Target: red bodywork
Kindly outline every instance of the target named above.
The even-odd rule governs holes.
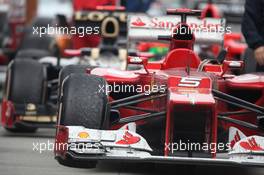
[[[233,32],[224,35],[224,40],[223,47],[228,50],[227,58],[228,60],[232,60],[236,59],[237,60],[241,59],[242,55],[244,54],[247,47],[247,44],[243,42],[243,38],[242,34],[238,33],[233,33]],[[221,18],[222,16],[218,8],[215,4],[211,3],[208,3],[202,11],[201,18]],[[141,52],[145,52],[149,50],[152,47],[157,47],[161,48],[168,47],[168,44],[155,42],[150,42],[148,43],[144,42],[140,42],[137,46],[137,50]],[[209,49],[211,53],[212,53],[214,57],[217,57],[220,51],[222,46],[221,46],[217,44],[212,44]],[[228,27],[230,26],[225,26]],[[232,32],[232,27],[231,30]]]
[[[25,12],[25,6],[23,3],[21,6],[21,4],[17,7],[12,7],[16,5],[14,2],[13,6],[10,5],[10,10],[5,12],[7,17],[5,22],[4,20],[4,23],[8,24],[8,29],[9,31],[8,36],[3,36],[7,38],[7,43],[4,43],[3,48],[8,50],[14,52],[17,50],[20,45],[22,39],[24,35],[24,28],[26,24],[25,14],[22,12]],[[8,64],[11,59],[11,58],[8,57],[11,55],[6,54],[4,50],[3,55],[1,52],[0,55],[0,65],[4,65]]]
[[[5,100],[3,100],[2,103],[1,108],[2,106],[1,122],[3,127],[12,128],[14,124],[15,121],[14,120],[13,115],[15,111],[14,107],[12,103],[12,102]]]
[[[224,122],[218,122],[217,114],[221,112],[234,111],[238,109],[232,109],[227,105],[217,101],[212,93],[212,89],[216,89],[222,92],[233,94],[233,91],[245,90],[250,88],[254,90],[258,90],[261,94],[253,103],[260,105],[264,104],[263,90],[264,84],[264,75],[259,75],[259,79],[254,82],[250,82],[246,80],[236,81],[233,75],[225,74],[227,70],[227,66],[230,62],[225,60],[223,65],[218,65],[209,63],[205,65],[201,71],[197,72],[201,60],[197,54],[192,51],[195,40],[194,36],[189,40],[178,40],[172,37],[170,45],[170,52],[160,61],[145,63],[146,58],[142,58],[142,63],[145,68],[137,71],[120,71],[103,68],[96,68],[88,72],[88,73],[104,77],[110,85],[117,84],[139,85],[143,86],[150,85],[151,87],[155,85],[165,85],[167,88],[167,96],[147,102],[140,103],[136,106],[152,110],[161,111],[165,109],[166,113],[165,144],[173,143],[174,134],[178,132],[178,128],[183,129],[180,125],[191,127],[200,126],[199,122],[203,122],[204,128],[196,132],[202,132],[206,143],[217,143],[217,130],[219,126],[227,131],[231,125],[241,129],[246,135],[251,135],[257,132],[232,124],[228,124]],[[120,108],[121,117],[124,118],[130,116],[142,114],[142,112],[124,108]],[[256,125],[256,115],[242,116],[233,115],[232,118],[239,119]],[[112,100],[119,100],[118,94],[109,93]],[[169,150],[165,149],[164,156],[170,156]],[[146,123],[144,122],[137,122],[138,126]],[[188,122],[193,120],[199,123]],[[213,152],[211,157],[216,157]],[[175,126],[175,122],[181,124]]]
[[[251,113],[242,116],[235,113],[240,112],[245,112],[245,110],[231,105],[220,100],[215,94],[216,91],[249,101],[262,107],[264,103],[264,74],[252,74],[236,76],[229,73],[229,68],[241,68],[244,66],[242,61],[232,61],[225,59],[222,64],[212,63],[208,62],[204,64],[199,57],[192,49],[196,38],[192,35],[184,36],[174,33],[170,39],[169,52],[162,60],[153,62],[148,62],[147,57],[128,57],[128,63],[133,64],[142,65],[143,69],[130,71],[124,71],[106,68],[101,68],[87,69],[86,73],[104,77],[108,85],[113,86],[118,85],[122,86],[127,85],[146,87],[147,85],[153,92],[156,87],[167,87],[162,95],[156,97],[146,101],[141,101],[137,104],[132,103],[129,109],[124,104],[134,96],[146,93],[146,91],[130,93],[122,91],[108,93],[110,107],[119,111],[121,119],[125,119],[131,122],[129,119],[145,114],[142,109],[146,111],[165,112],[167,114],[161,118],[155,116],[148,120],[135,120],[137,125],[136,132],[142,136],[151,146],[153,139],[161,141],[164,146],[182,139],[191,143],[201,142],[215,145],[206,153],[206,157],[216,158],[216,144],[223,133],[222,128],[227,134],[230,127],[233,126],[239,129],[248,136],[255,134],[261,135],[262,131],[258,130],[252,130],[237,124],[228,123],[219,119],[220,114],[230,112],[234,114],[229,117],[243,121],[257,125],[257,114]],[[165,146],[162,153],[165,157],[174,156],[173,152]],[[139,130],[144,126],[151,126],[148,136]],[[57,140],[64,140],[67,134],[57,133]],[[116,129],[122,126],[114,124],[110,129]],[[150,94],[147,98],[157,95],[158,94]],[[115,103],[119,102],[120,106],[116,108]],[[189,154],[185,157],[197,157]],[[186,11],[182,13],[192,13],[193,11]],[[225,141],[229,135],[225,134]],[[157,124],[153,127],[153,121]],[[67,143],[67,141],[62,141],[62,143]],[[189,28],[187,24],[184,25]]]
[[[99,0],[101,1],[95,0],[89,0],[89,3],[87,3],[87,0],[74,0],[73,4],[74,10],[74,11],[83,10],[95,10],[97,6],[105,6],[114,5],[116,4],[116,0]]]

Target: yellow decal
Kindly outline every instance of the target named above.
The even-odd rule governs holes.
[[[81,132],[78,134],[79,138],[83,138],[84,139],[89,137],[89,134],[86,132]]]

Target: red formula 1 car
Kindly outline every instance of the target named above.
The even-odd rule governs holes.
[[[241,60],[244,54],[247,47],[246,43],[244,42],[243,41],[243,37],[241,33],[234,32],[232,26],[229,26],[230,24],[229,18],[221,13],[221,8],[222,6],[209,0],[206,4],[201,3],[202,13],[201,17],[204,18],[210,17],[213,18],[218,18],[218,19],[224,16],[227,21],[228,27],[230,31],[229,32],[225,34],[224,38],[223,47],[227,49],[228,53],[227,55],[227,59],[232,60],[230,59]],[[200,56],[203,57],[216,57],[219,53],[221,49],[221,45],[208,45],[202,47]]]
[[[217,8],[218,14],[222,16],[227,19],[228,23],[241,23],[242,18],[244,13],[244,8],[245,0],[236,0],[232,1],[224,0],[201,0],[194,2],[194,7],[197,9],[202,9],[207,8],[205,7],[209,5],[207,4],[215,4],[213,5]]]
[[[153,39],[166,40],[170,42],[169,52],[161,61],[150,62],[144,57],[128,57],[128,63],[142,65],[143,69],[134,71],[122,71],[113,69],[101,68],[87,69],[85,74],[72,74],[66,77],[63,82],[59,99],[60,104],[58,125],[56,136],[55,158],[63,165],[78,167],[95,167],[97,160],[116,160],[142,162],[152,162],[199,165],[264,166],[264,126],[263,109],[264,99],[263,93],[264,85],[264,75],[260,73],[235,76],[228,72],[232,69],[243,69],[243,61],[229,61],[225,59],[226,52],[222,51],[219,55],[217,60],[202,61],[193,50],[195,40],[202,40],[206,33],[192,32],[177,33],[179,29],[190,31],[191,26],[202,24],[209,26],[223,26],[221,20],[200,19],[188,16],[197,16],[201,15],[200,11],[196,11],[185,9],[170,9],[167,14],[181,16],[180,21],[178,17],[174,16],[176,24],[172,34],[167,31],[155,29],[150,30],[152,20],[160,22],[156,24],[169,24],[159,18],[142,17],[140,21],[138,17],[130,17],[129,39]],[[222,33],[207,33],[214,40],[221,39]]]

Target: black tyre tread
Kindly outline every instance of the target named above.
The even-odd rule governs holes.
[[[106,86],[106,82],[103,78],[94,75],[80,74],[71,74],[63,81],[62,88],[63,92],[62,101],[62,108],[60,121],[60,125],[77,126],[83,126],[87,128],[94,129],[99,129],[103,128],[105,122],[108,114],[107,109],[107,95],[103,91],[99,92],[99,86]]]
[[[34,60],[28,59],[24,60],[16,60],[13,62],[9,71],[11,71],[10,86],[10,92],[8,98],[10,100],[14,102],[15,103],[22,104],[27,103],[42,104],[43,100],[43,94],[45,77],[45,73],[44,66],[40,63]]]
[[[21,45],[19,49],[22,50],[31,49],[35,49],[49,51],[51,52],[52,48],[52,46],[55,42],[55,39],[52,37],[48,36],[40,37],[32,34],[30,35],[26,35],[23,39]]]
[[[53,25],[53,18],[45,17],[35,17],[30,24],[26,26],[25,30],[25,34],[26,36],[28,35],[32,35],[32,29],[33,27],[37,28],[44,27],[46,28],[48,25],[53,26],[52,23]]]
[[[61,89],[62,88],[60,88],[64,79],[71,74],[81,73],[85,73],[86,69],[88,68],[92,68],[91,66],[87,65],[69,65],[65,67],[59,72],[59,84],[58,93],[58,97],[60,97]]]
[[[65,67],[60,71],[59,76],[59,86],[61,86],[62,82],[65,78],[71,74],[81,73],[85,73],[86,69],[89,68],[94,68],[88,65],[70,65]]]
[[[38,59],[48,56],[52,56],[52,54],[48,51],[37,49],[26,49],[18,51],[18,53],[16,55],[16,59]]]

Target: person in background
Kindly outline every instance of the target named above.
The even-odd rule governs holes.
[[[264,1],[262,0],[246,0],[245,7],[245,12],[243,17],[242,26],[242,33],[243,33],[247,43],[249,47],[253,50],[255,59],[257,63],[257,71],[264,71]]]
[[[143,12],[143,13],[147,11],[154,0],[126,0],[125,4],[126,8],[126,11],[129,12]]]

